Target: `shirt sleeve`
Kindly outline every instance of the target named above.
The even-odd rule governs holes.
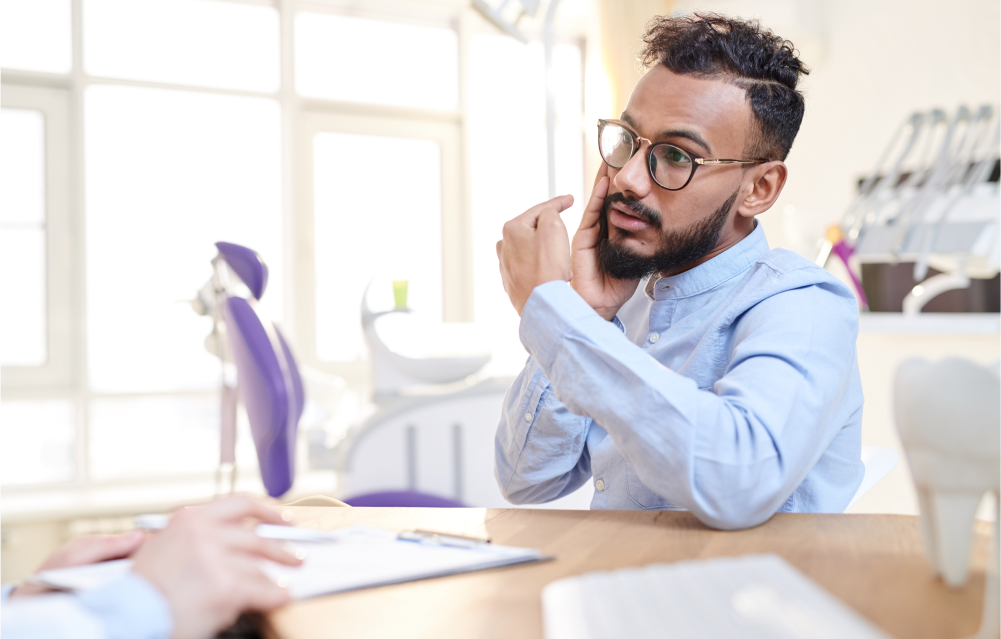
[[[76,594],[55,593],[29,596],[4,600],[0,614],[0,634],[6,639],[25,639],[43,637],[50,639],[168,639],[173,631],[173,622],[168,604],[158,590],[142,577],[133,572],[124,577],[99,588]]]
[[[508,391],[504,401],[501,420],[495,439],[495,474],[500,490],[506,499],[515,504],[548,502],[572,493],[587,481],[591,474],[590,461],[585,444],[591,420],[571,413],[555,399],[552,388],[536,361],[530,357],[525,367]]]
[[[846,342],[854,347],[857,322],[839,297],[817,285],[794,288],[758,301],[733,321],[719,355],[729,362],[724,375],[708,393],[691,380],[665,367],[601,317],[566,283],[552,282],[535,288],[522,313],[521,340],[551,385],[554,395],[567,410],[600,423],[646,487],[674,503],[690,510],[706,524],[731,530],[760,524],[776,512],[808,474],[844,423],[838,413],[855,365],[854,351],[845,351]]]

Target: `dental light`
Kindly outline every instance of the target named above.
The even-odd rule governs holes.
[[[485,18],[501,30],[523,43],[528,43],[527,39],[516,26],[525,15],[532,17],[538,12],[539,0],[517,0],[513,2],[509,0],[503,0],[495,6],[491,6],[484,0],[472,0],[472,6]]]

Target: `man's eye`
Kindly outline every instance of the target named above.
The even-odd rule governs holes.
[[[666,147],[665,160],[670,164],[674,166],[686,166],[690,164],[690,157],[680,149],[673,147]]]

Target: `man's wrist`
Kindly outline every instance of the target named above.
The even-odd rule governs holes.
[[[617,314],[621,306],[597,306],[590,303],[585,295],[574,285],[572,279],[570,285],[592,308],[600,316],[607,321],[611,322]]]

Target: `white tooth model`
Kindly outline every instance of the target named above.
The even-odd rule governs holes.
[[[934,363],[913,359],[900,364],[895,381],[895,409],[897,425],[918,494],[922,532],[928,559],[936,573],[951,587],[960,588],[967,579],[973,523],[984,492],[993,491],[996,506],[1001,482],[1001,384],[996,367],[985,368],[967,360],[950,358]],[[985,597],[983,625],[977,637],[997,637],[999,629],[998,548],[998,524],[995,523]]]

